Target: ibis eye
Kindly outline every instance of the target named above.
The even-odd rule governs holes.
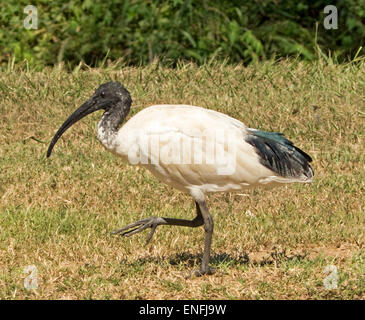
[[[103,92],[101,92],[100,95],[102,98],[105,98],[105,93]]]

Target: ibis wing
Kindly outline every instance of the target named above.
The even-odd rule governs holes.
[[[303,178],[303,180],[309,180],[313,178],[314,172],[312,168],[309,164],[312,160],[310,156],[297,147],[282,134],[281,133],[260,131],[255,129],[248,129],[249,134],[248,134],[245,139],[248,143],[255,147],[256,151],[260,158],[260,162],[266,167],[285,178]]]

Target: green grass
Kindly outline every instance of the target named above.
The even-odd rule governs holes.
[[[364,62],[336,65],[320,61],[313,63],[283,60],[244,67],[222,65],[214,63],[198,67],[192,64],[182,64],[173,70],[154,64],[142,68],[110,66],[106,69],[89,69],[83,66],[71,73],[60,67],[46,69],[42,72],[23,70],[21,65],[0,73],[0,299],[365,299],[364,211],[365,195],[364,145],[365,83]],[[110,231],[141,218],[153,215],[193,219],[195,207],[190,197],[161,183],[145,169],[126,165],[102,147],[96,137],[96,124],[101,114],[93,114],[69,130],[58,143],[51,158],[46,160],[47,144],[66,117],[90,96],[98,85],[109,80],[119,80],[130,90],[133,100],[130,117],[149,105],[163,103],[181,103],[197,105],[225,113],[242,121],[248,126],[270,131],[280,131],[314,158],[315,179],[311,185],[290,185],[270,190],[259,189],[232,194],[216,194],[208,196],[208,202],[215,224],[212,249],[212,266],[218,269],[216,274],[199,278],[186,278],[187,274],[199,266],[204,238],[203,228],[159,227],[150,245],[144,246],[146,233],[127,238],[110,235]],[[38,270],[38,289],[29,291],[24,288],[24,267],[34,264]],[[324,287],[325,267],[335,265],[338,273],[338,288],[329,290]]]

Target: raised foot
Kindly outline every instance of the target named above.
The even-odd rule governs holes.
[[[120,229],[111,232],[111,234],[119,234],[119,233],[123,236],[130,236],[134,234],[138,233],[148,228],[152,228],[146,240],[146,245],[149,243],[154,233],[157,226],[162,224],[166,224],[165,220],[163,218],[157,217],[151,217],[149,218],[143,219],[136,222],[128,225]]]

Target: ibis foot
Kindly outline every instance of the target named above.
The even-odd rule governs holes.
[[[133,235],[142,231],[148,228],[152,228],[146,240],[146,245],[149,243],[154,233],[157,226],[167,224],[164,218],[154,216],[149,218],[143,219],[128,225],[120,229],[114,231],[110,234],[120,234],[124,237]]]
[[[199,277],[205,275],[212,275],[217,271],[213,268],[208,267],[208,269],[206,270],[201,270],[203,269],[197,270],[196,270],[193,272],[194,276]]]
[[[198,270],[194,270],[194,271],[188,273],[185,277],[187,279],[189,279],[195,277],[200,277],[206,275],[211,275],[215,274],[216,270],[217,269],[211,268],[210,267],[206,270],[201,270],[203,269]]]

